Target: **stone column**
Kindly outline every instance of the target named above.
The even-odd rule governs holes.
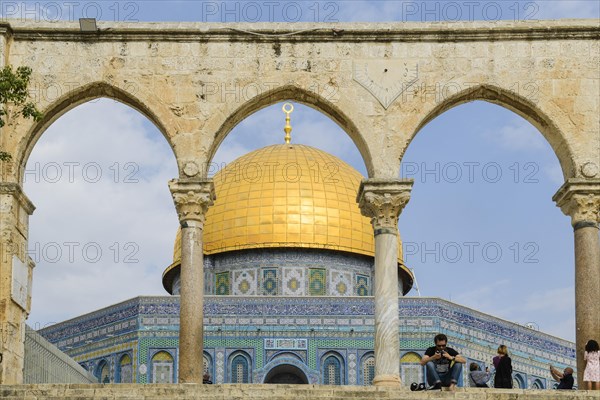
[[[379,386],[400,386],[399,312],[398,303],[399,294],[398,289],[398,216],[409,200],[413,181],[401,179],[388,180],[378,179],[362,180],[357,199],[362,214],[370,218],[374,229],[375,247],[374,293],[375,309],[375,376],[372,384]]]
[[[0,384],[23,384],[25,321],[29,313],[31,304],[31,284],[34,263],[27,254],[28,220],[35,208],[31,202],[25,195],[20,185],[14,183],[0,182],[0,352],[1,356],[0,369]]]
[[[600,212],[600,179],[582,179],[574,178],[568,180],[552,198],[566,215],[571,217],[574,232],[575,246],[575,287],[576,347],[578,384],[579,388],[583,388],[583,375],[585,363],[583,356],[583,351],[588,340],[593,339],[600,342],[600,239],[599,234]]]
[[[203,301],[204,291],[203,246],[202,235],[206,212],[215,200],[214,186],[211,180],[191,179],[170,180],[169,185],[178,214],[181,226],[180,310],[179,355],[178,371],[180,383],[202,383],[203,367]]]

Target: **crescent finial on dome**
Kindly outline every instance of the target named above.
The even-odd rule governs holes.
[[[290,123],[290,114],[293,112],[294,108],[292,104],[290,103],[284,103],[282,107],[283,112],[286,113],[286,126],[285,124],[284,130],[286,134],[284,139],[286,144],[290,144],[291,140],[291,135],[292,127]]]

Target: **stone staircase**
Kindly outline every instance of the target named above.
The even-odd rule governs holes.
[[[173,384],[150,384],[146,385],[128,384],[40,384],[36,385],[0,385],[0,400],[114,400],[118,399],[133,400],[255,400],[263,399],[276,400],[362,400],[384,399],[395,400],[430,399],[501,400],[600,400],[600,391],[519,390],[481,389],[474,388],[460,389],[454,392],[447,391],[411,392],[405,389],[396,389],[379,387],[304,385],[227,384],[221,385]]]

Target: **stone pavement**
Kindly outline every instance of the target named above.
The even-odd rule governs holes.
[[[510,390],[466,388],[455,391],[410,392],[406,389],[398,389],[383,387],[304,385],[229,384],[221,385],[173,384],[150,384],[146,385],[126,384],[95,384],[91,385],[77,384],[46,384],[42,385],[28,385],[0,386],[0,399],[5,400],[111,400],[115,399],[138,400],[256,400],[260,399],[279,400],[370,400],[377,399],[400,400],[425,399],[506,400],[600,400],[600,391],[521,390],[517,389]]]

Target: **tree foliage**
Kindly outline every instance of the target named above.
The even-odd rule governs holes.
[[[4,127],[7,122],[7,118],[21,116],[25,118],[32,118],[36,121],[41,120],[42,114],[37,109],[34,103],[29,100],[28,88],[32,71],[30,67],[20,66],[14,72],[11,65],[3,67],[0,71],[0,127]],[[11,159],[11,155],[5,152],[0,150],[0,161],[7,161]]]

